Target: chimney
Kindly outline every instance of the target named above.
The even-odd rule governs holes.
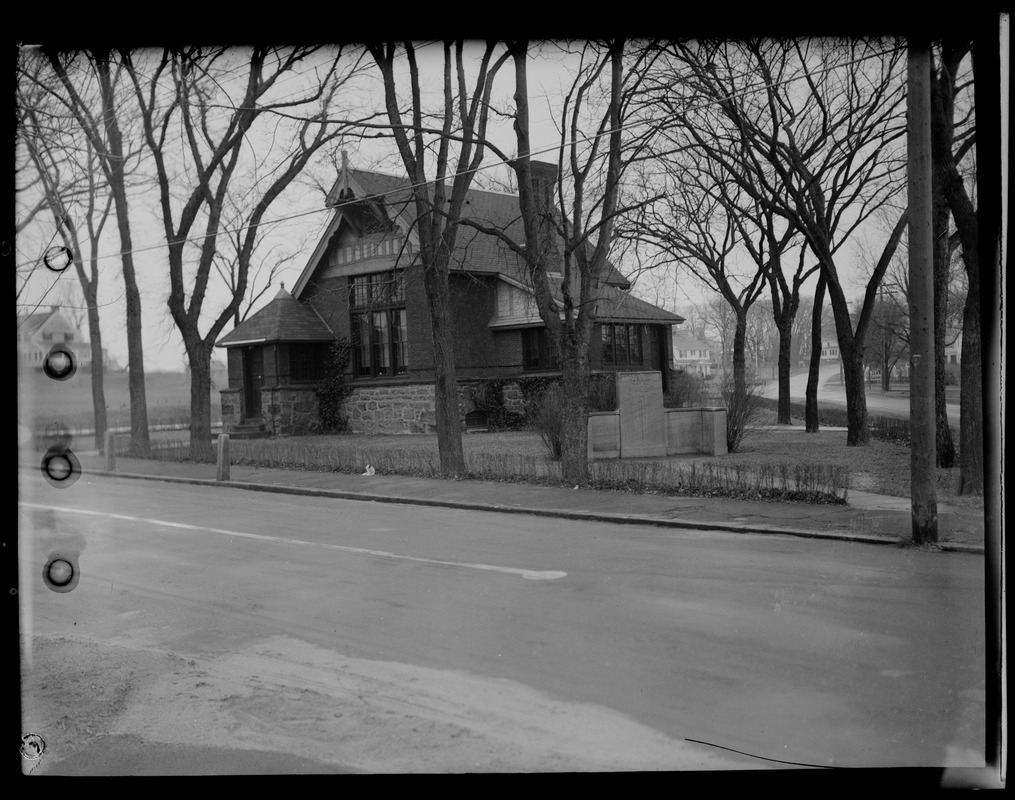
[[[557,164],[537,161],[531,161],[530,166],[533,190],[539,211],[543,212],[554,209],[554,199],[557,174]]]
[[[533,191],[539,222],[539,238],[542,251],[547,254],[546,267],[548,271],[558,271],[560,257],[556,241],[557,237],[554,222],[557,216],[555,203],[556,185],[558,170],[556,164],[532,160],[530,164]]]

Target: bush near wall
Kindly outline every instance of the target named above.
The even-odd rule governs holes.
[[[701,407],[706,405],[707,396],[705,382],[702,376],[682,370],[671,370],[669,374],[668,389],[664,396],[663,404],[665,408]]]
[[[500,431],[521,430],[525,425],[525,414],[513,411],[507,408],[505,399],[504,390],[509,382],[501,379],[488,379],[482,381],[476,386],[469,390],[472,401],[476,409],[485,413],[487,418],[487,428],[492,431]]]
[[[547,447],[552,459],[559,460],[562,452],[563,416],[562,380],[560,376],[524,378],[518,381],[524,399],[525,415],[528,427],[538,433]],[[617,400],[615,373],[592,373],[589,378],[587,408],[588,412],[616,411],[618,405]]]
[[[616,380],[615,373],[609,372],[597,372],[589,375],[588,406],[588,412],[613,411],[617,409]],[[562,379],[558,374],[553,376],[534,376],[518,378],[517,383],[522,394],[523,402],[528,417],[531,405],[538,403],[544,392],[551,386],[559,386]]]

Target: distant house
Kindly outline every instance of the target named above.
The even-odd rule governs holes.
[[[671,333],[671,350],[673,355],[672,362],[676,370],[704,376],[714,375],[718,367],[714,347],[696,338],[690,331],[674,328]]]
[[[316,385],[321,379],[328,345],[340,336],[353,344],[347,378],[354,391],[345,408],[351,430],[378,434],[434,431],[434,360],[430,318],[424,292],[413,204],[407,178],[353,169],[344,160],[340,173],[326,201],[334,214],[290,293],[283,287],[267,305],[216,343],[227,350],[229,388],[222,392],[223,421],[229,429],[261,424],[273,432],[283,432],[316,413]],[[462,417],[476,410],[469,389],[490,378],[502,381],[506,405],[518,407],[521,401],[520,380],[559,375],[559,361],[539,314],[524,262],[498,238],[464,226],[459,229],[449,277],[455,353]],[[684,319],[630,295],[630,283],[612,266],[599,290],[591,363],[593,371],[659,370],[664,378],[670,361],[670,328]],[[472,189],[462,213],[524,242],[516,195]],[[555,165],[532,163],[537,197],[547,196],[556,175]]]
[[[42,370],[47,354],[57,345],[64,345],[73,353],[78,369],[88,369],[91,365],[91,350],[88,342],[74,323],[56,306],[52,306],[47,310],[25,315],[19,315],[17,321],[18,366]]]
[[[961,365],[962,331],[949,328],[945,336],[945,361],[946,365]]]
[[[840,357],[839,345],[835,328],[824,326],[821,332],[821,361],[838,361]]]

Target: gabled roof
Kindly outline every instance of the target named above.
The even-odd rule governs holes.
[[[226,347],[259,342],[309,342],[330,341],[335,338],[334,333],[312,306],[298,302],[283,286],[270,303],[234,328],[231,332],[217,342],[216,346]]]
[[[715,349],[712,345],[697,338],[691,331],[674,329],[672,332],[672,340],[674,349],[705,349],[710,350]]]
[[[684,318],[655,306],[611,285],[603,284],[600,288],[600,294],[596,310],[596,320],[611,322],[629,322],[636,323],[649,322],[678,324],[684,322]]]
[[[337,217],[362,218],[368,207],[372,214],[397,223],[413,237],[415,208],[409,179],[377,172],[353,169],[345,165],[328,195],[327,203],[336,207],[336,218],[329,226],[296,285],[296,293],[298,297],[324,254],[326,241],[338,230]],[[522,259],[499,238],[462,224],[458,229],[455,249],[451,262],[452,268],[475,273],[503,274],[519,280],[526,280],[526,269]],[[520,245],[525,243],[524,229],[516,195],[470,188],[461,215],[483,225],[502,231]],[[625,289],[630,288],[630,283],[612,264],[603,282]]]
[[[17,320],[17,330],[20,335],[29,335],[34,333],[40,329],[43,325],[58,313],[58,307],[52,306],[48,311],[40,311],[23,315],[18,315]]]

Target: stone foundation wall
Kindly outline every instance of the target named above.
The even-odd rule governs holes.
[[[401,385],[360,387],[355,388],[343,408],[351,432],[385,434],[432,433],[436,432],[434,386],[430,384],[399,384]],[[459,410],[464,424],[465,415],[477,408],[472,399],[472,391],[483,382],[476,380],[462,380],[458,386]],[[504,387],[505,406],[512,411],[522,412],[523,408],[521,391],[516,383],[510,383]]]
[[[283,386],[275,389],[262,389],[261,396],[262,420],[267,431],[276,434],[298,435],[313,432],[319,425],[317,392],[315,388]]]
[[[433,384],[398,384],[386,386],[356,386],[343,406],[342,414],[347,420],[350,432],[378,434],[436,433]],[[297,435],[312,432],[319,423],[317,394],[314,388],[286,386],[274,389],[263,389],[261,399],[262,421],[268,434]],[[228,431],[241,423],[242,400],[240,388],[220,391],[224,429]],[[471,391],[483,381],[465,380],[458,385],[459,407],[463,422],[466,414],[475,409]],[[521,392],[516,382],[504,386],[504,402],[508,410],[520,413],[524,410]]]
[[[239,424],[241,420],[242,404],[242,399],[240,389],[222,389],[220,393],[223,430],[227,432]]]
[[[430,384],[404,384],[395,386],[356,387],[343,406],[343,413],[348,422],[349,430],[354,433],[389,434],[420,433],[434,433],[436,429],[434,406],[434,386]]]

